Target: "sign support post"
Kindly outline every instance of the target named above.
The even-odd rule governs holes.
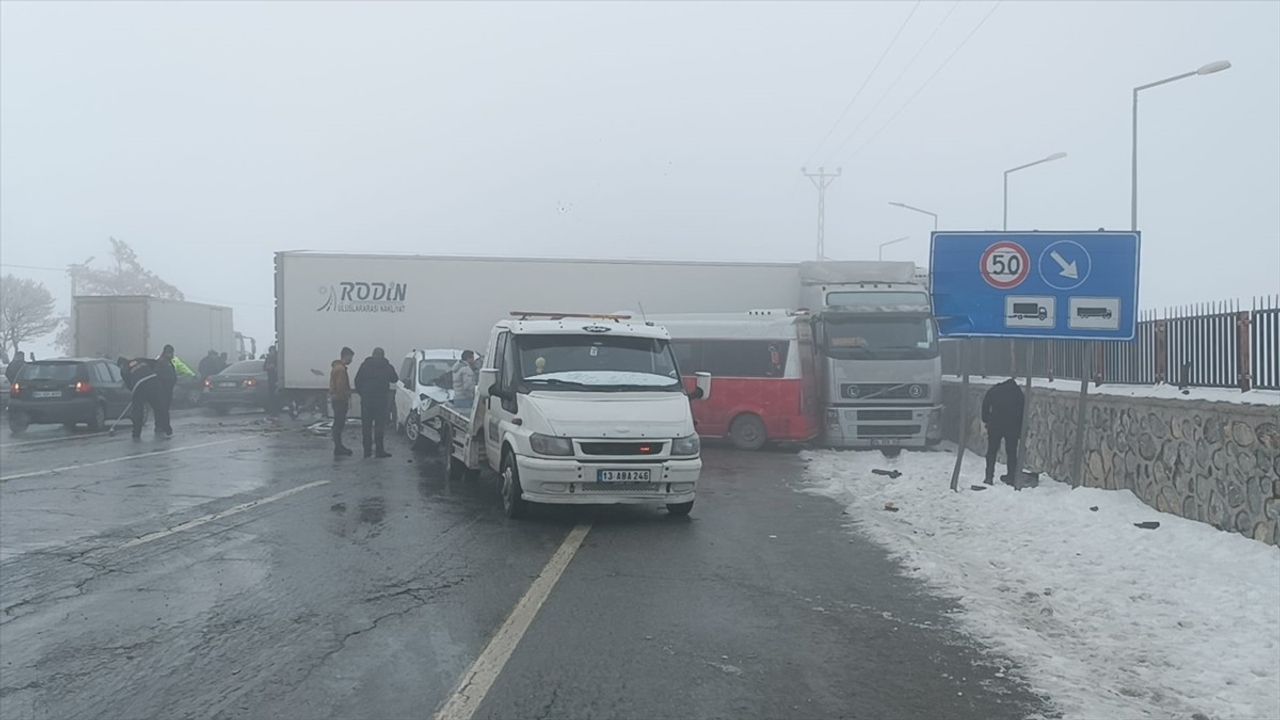
[[[958,480],[967,446],[967,439],[969,426],[968,403],[970,380],[968,368],[969,341],[962,340],[960,346],[960,361],[962,376],[960,408],[960,425],[958,429],[958,443],[955,462],[950,482],[950,488],[954,493],[958,487]]]

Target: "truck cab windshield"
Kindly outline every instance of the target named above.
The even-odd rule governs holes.
[[[515,338],[517,358],[521,389],[540,390],[679,391],[683,389],[676,368],[675,359],[667,341],[650,338],[586,335],[522,335]]]
[[[920,315],[887,317],[848,316],[835,315],[823,317],[820,323],[820,333],[824,353],[829,357],[840,359],[881,360],[927,359],[939,356],[936,335],[932,318]]]

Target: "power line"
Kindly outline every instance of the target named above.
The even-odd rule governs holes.
[[[849,160],[856,156],[872,142],[886,129],[893,123],[896,119],[911,103],[950,62],[997,10],[1003,0],[998,0],[981,20],[965,37],[962,41],[947,57],[942,63],[924,82],[890,117],[882,126],[848,156]]]
[[[831,152],[830,156],[834,157],[849,143],[901,81],[919,58],[925,49],[930,45],[941,29],[960,5],[960,0],[955,0],[950,9],[935,26],[932,31],[901,71],[885,90],[873,106],[863,117],[853,129],[835,149]]]
[[[814,158],[847,115],[889,53],[896,44],[910,20],[916,12],[922,1],[917,0],[891,40],[884,50],[855,93],[836,120],[806,161],[806,165],[812,162]]]

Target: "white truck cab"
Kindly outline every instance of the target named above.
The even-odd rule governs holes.
[[[515,313],[493,327],[481,371],[475,406],[466,411],[439,405],[433,409],[446,415],[449,436],[441,440],[456,468],[491,470],[498,475],[505,513],[516,518],[524,513],[528,502],[567,504],[664,504],[672,514],[685,515],[691,511],[701,467],[699,439],[695,430],[689,401],[710,395],[710,375],[702,374],[692,395],[685,392],[665,328],[617,315],[586,316]]]

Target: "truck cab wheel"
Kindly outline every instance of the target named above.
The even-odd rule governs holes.
[[[735,447],[742,450],[758,450],[763,447],[767,439],[767,431],[763,421],[758,416],[751,414],[743,414],[734,419],[730,426],[729,437]]]
[[[519,519],[527,514],[527,503],[523,500],[517,464],[513,454],[507,451],[504,455],[499,477],[504,513],[508,518]]]

